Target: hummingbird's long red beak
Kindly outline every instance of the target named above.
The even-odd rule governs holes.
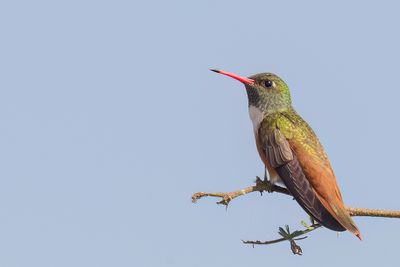
[[[215,72],[221,74],[228,76],[237,80],[245,84],[253,84],[255,81],[252,79],[246,77],[242,77],[229,72],[228,72],[221,70],[214,69],[210,69],[210,70]]]

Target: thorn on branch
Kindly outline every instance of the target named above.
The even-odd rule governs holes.
[[[229,204],[232,199],[228,194],[227,195],[223,195],[221,198],[223,199],[221,201],[217,202],[216,203],[220,205],[225,205],[227,211],[227,209]]]

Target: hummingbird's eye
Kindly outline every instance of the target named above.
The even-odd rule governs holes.
[[[273,82],[271,80],[268,80],[264,81],[264,85],[267,89],[268,88],[273,86]]]

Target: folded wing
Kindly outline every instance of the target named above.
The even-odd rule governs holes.
[[[319,199],[314,189],[308,180],[299,162],[288,141],[279,129],[275,128],[263,133],[265,137],[265,145],[264,143],[265,152],[270,164],[277,172],[285,185],[302,208],[313,218],[324,226],[335,231],[344,231],[346,230],[330,213],[323,205]]]

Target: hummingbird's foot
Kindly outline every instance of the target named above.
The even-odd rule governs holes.
[[[258,187],[261,194],[262,196],[263,191],[267,191],[268,193],[272,193],[274,191],[273,186],[273,185],[265,176],[263,181],[261,178],[257,176],[256,177],[256,181],[255,181],[257,189]]]
[[[264,181],[270,181],[270,175],[267,169],[268,168],[264,168]]]

